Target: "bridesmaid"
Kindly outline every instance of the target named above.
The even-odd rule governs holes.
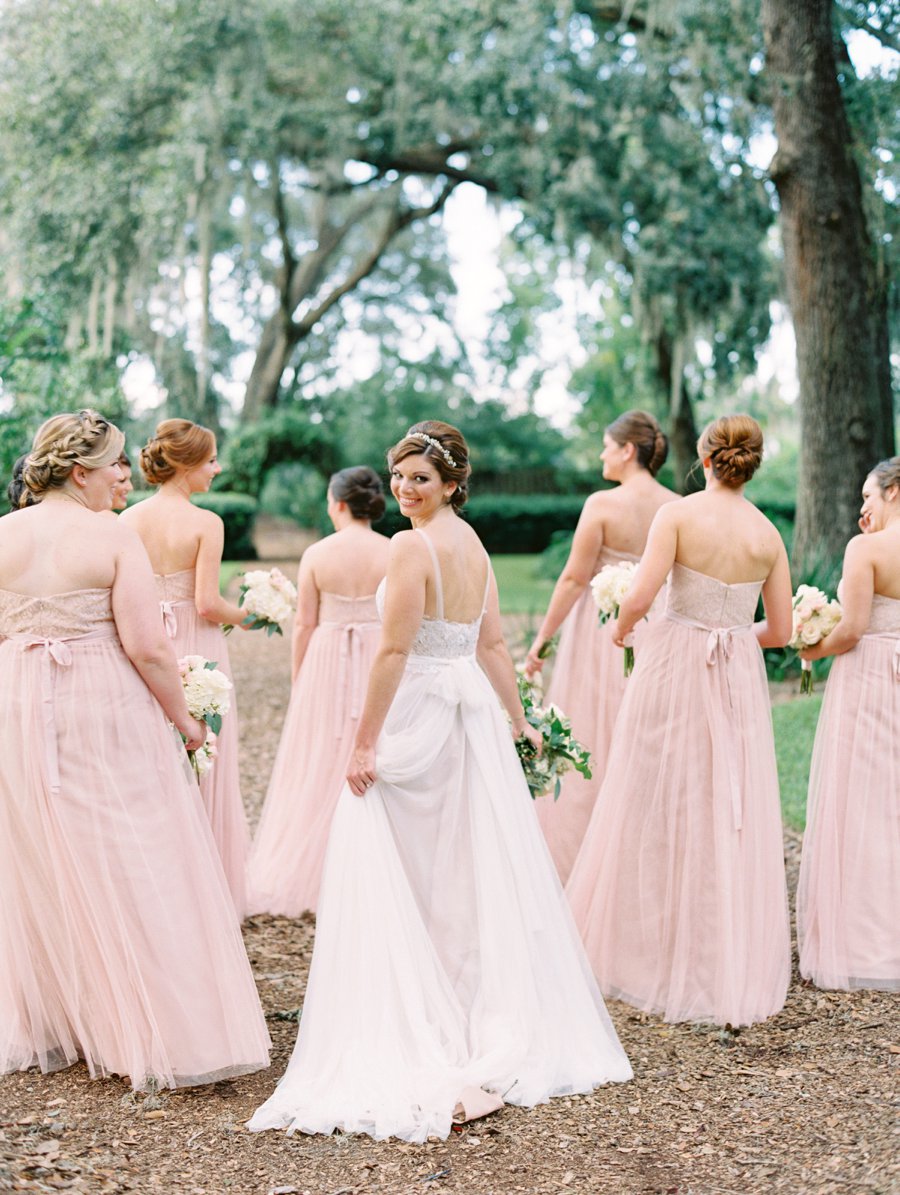
[[[298,575],[298,603],[293,636],[293,689],[281,739],[248,869],[250,911],[297,917],[305,910],[316,910],[323,861],[333,812],[340,793],[371,666],[379,641],[380,625],[375,604],[375,590],[386,573],[390,539],[372,530],[371,523],[384,515],[385,502],[381,480],[371,468],[360,466],[344,469],[330,477],[327,511],[336,532],[304,551]]]
[[[188,714],[172,648],[161,627],[148,560],[138,537],[117,520],[94,513],[111,509],[113,490],[120,481],[121,432],[93,411],[55,416],[40,427],[25,466],[25,482],[39,503],[0,519],[0,759],[0,1073],[37,1066],[48,1072],[84,1059],[91,1076],[119,1074],[139,1089],[197,1084],[267,1066],[268,1037],[237,921],[203,808],[169,718],[194,747],[202,741],[205,729]]]
[[[828,679],[814,745],[797,901],[798,936],[801,974],[823,988],[900,990],[900,779],[900,456],[879,463],[864,482],[861,527],[868,533],[854,538],[846,548],[840,593],[844,616],[836,629],[821,643],[801,653],[807,660],[836,656]]]
[[[601,458],[604,479],[620,483],[616,489],[595,492],[587,499],[576,530],[568,560],[558,580],[546,614],[526,659],[527,675],[534,675],[543,665],[539,650],[563,626],[547,698],[564,710],[572,722],[574,734],[592,753],[592,778],[587,780],[574,771],[565,776],[559,800],[545,799],[536,802],[537,815],[562,882],[566,883],[587,826],[605,767],[615,721],[625,689],[622,649],[613,644],[610,624],[601,628],[588,582],[604,565],[638,560],[645,546],[650,525],[659,507],[679,497],[654,479],[667,456],[668,443],[655,417],[641,410],[631,410],[618,417],[605,431]]]
[[[777,530],[742,494],[760,463],[764,439],[756,421],[742,414],[718,419],[704,430],[698,445],[707,489],[662,508],[654,520],[642,560],[612,633],[619,644],[646,612],[669,573],[666,614],[648,627],[620,710],[604,781],[566,891],[603,993],[675,1021],[703,1021],[740,1026],[764,1019],[783,1007],[790,974],[790,946],[779,795],[769,700],[761,647],[786,645],[791,635],[792,597],[787,555]],[[767,621],[752,622],[761,591]]]
[[[126,510],[128,506],[128,496],[134,489],[132,478],[132,462],[124,450],[120,455],[118,462],[123,474],[122,481],[114,487],[112,507],[112,511],[119,512]]]
[[[216,662],[219,669],[232,676],[222,624],[240,625],[245,612],[219,594],[219,577],[225,530],[220,516],[191,504],[190,495],[207,492],[213,479],[222,471],[216,456],[216,441],[212,431],[184,419],[169,419],[159,423],[155,435],[141,451],[141,471],[149,484],[158,486],[157,493],[118,516],[140,537],[150,558],[166,631],[179,658],[194,653]],[[241,797],[238,769],[238,723],[234,695],[217,741],[217,756],[213,768],[200,779],[200,789],[238,915],[242,918],[246,910],[246,859],[249,846],[249,832]]]

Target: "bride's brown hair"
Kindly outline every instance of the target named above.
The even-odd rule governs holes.
[[[428,420],[415,423],[402,439],[387,452],[387,459],[389,468],[412,455],[424,455],[435,468],[443,482],[454,482],[456,487],[449,499],[451,506],[458,511],[468,499],[468,481],[471,474],[468,446],[461,432],[451,425],[441,421]]]

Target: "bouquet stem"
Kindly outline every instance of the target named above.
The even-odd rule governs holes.
[[[801,678],[800,693],[803,695],[811,695],[813,691],[813,683],[812,662],[805,659],[801,661]]]
[[[635,659],[634,654],[634,648],[631,646],[624,646],[624,673],[625,677],[629,677],[633,671]]]

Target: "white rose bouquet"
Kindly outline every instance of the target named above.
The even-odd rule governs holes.
[[[634,562],[625,562],[614,565],[606,565],[590,580],[592,595],[598,610],[599,621],[601,626],[610,620],[618,617],[620,605],[631,585],[637,566]],[[634,664],[634,652],[633,645],[627,643],[624,649],[624,673],[626,677],[631,674]]]
[[[562,775],[573,768],[586,778],[591,778],[590,753],[573,737],[571,724],[566,716],[554,705],[541,706],[536,686],[526,678],[521,670],[517,670],[518,688],[526,719],[530,725],[539,731],[543,740],[542,754],[538,755],[530,742],[522,737],[516,741],[516,747],[529,789],[533,799],[553,791],[554,800],[559,798]]]
[[[241,625],[250,630],[265,629],[267,635],[283,634],[283,625],[296,607],[297,590],[290,580],[276,567],[269,570],[251,570],[242,574],[238,603],[247,613]]]
[[[834,630],[843,615],[838,600],[830,599],[821,589],[803,584],[798,587],[793,599],[793,633],[788,646],[798,651],[817,644]],[[812,662],[802,659],[801,693],[808,695],[813,691]]]
[[[230,710],[232,683],[228,677],[216,667],[216,662],[210,661],[199,655],[188,655],[179,660],[178,666],[190,715],[208,726],[207,741],[195,751],[188,751],[191,764],[198,779],[209,771],[213,764],[216,754],[215,739],[221,729],[223,716]]]

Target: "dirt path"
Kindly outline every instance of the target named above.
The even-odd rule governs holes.
[[[282,1073],[296,1034],[296,1022],[286,1019],[301,1003],[312,946],[313,922],[261,917],[248,921],[244,934],[275,1045],[270,1071],[203,1089],[134,1098],[118,1080],[90,1082],[82,1065],[48,1077],[32,1072],[0,1078],[0,1190],[119,1195],[126,1192],[270,1195],[358,1195],[422,1193],[568,1195],[708,1195],[779,1192],[835,1194],[900,1191],[898,1110],[900,1099],[900,997],[876,993],[822,993],[794,979],[785,1009],[769,1022],[734,1035],[708,1028],[671,1026],[612,1002],[609,1009],[636,1072],[634,1082],[527,1111],[511,1108],[442,1142],[416,1146],[343,1137],[321,1138],[249,1133],[241,1126]],[[231,639],[242,724],[242,778],[248,807],[255,822],[276,747],[290,681],[286,641],[236,633]],[[800,837],[786,835],[791,892],[795,887]]]

